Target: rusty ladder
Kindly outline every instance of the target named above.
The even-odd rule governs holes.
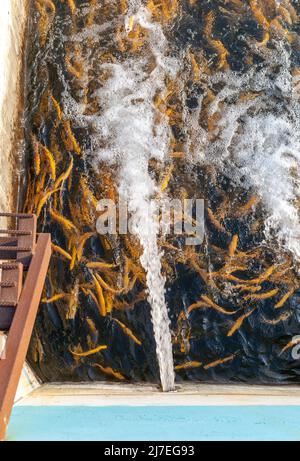
[[[50,234],[36,234],[37,220],[34,214],[0,213],[0,217],[5,217],[14,222],[13,229],[0,229],[0,347],[5,337],[5,348],[0,355],[0,441],[4,440],[8,423],[26,356],[36,316],[46,276],[51,256],[51,239]]]

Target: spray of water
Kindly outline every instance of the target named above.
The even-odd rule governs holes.
[[[189,140],[198,146],[196,156],[198,161],[215,165],[238,185],[254,190],[264,205],[267,215],[265,219],[265,229],[266,241],[271,242],[274,238],[286,249],[292,252],[296,259],[300,261],[300,245],[299,240],[300,232],[298,202],[300,194],[300,130],[299,77],[293,75],[289,52],[279,45],[269,56],[264,56],[265,60],[263,70],[253,69],[242,75],[229,71],[216,74],[209,78],[208,85],[212,88],[219,88],[209,110],[209,116],[218,113],[219,119],[211,140],[212,134],[201,128],[199,122],[199,112],[187,116],[186,125],[190,127]]]
[[[141,58],[127,58],[122,62],[102,65],[102,69],[108,71],[111,76],[97,93],[102,109],[101,116],[93,119],[95,135],[93,140],[96,151],[97,161],[105,161],[110,163],[118,169],[119,195],[128,202],[129,211],[132,217],[131,224],[132,229],[139,239],[144,249],[141,262],[147,274],[148,297],[151,309],[162,388],[166,391],[173,390],[175,381],[171,338],[168,312],[165,300],[165,282],[161,270],[161,260],[157,242],[158,222],[153,218],[152,199],[157,190],[157,186],[149,174],[148,168],[151,157],[164,162],[169,151],[170,129],[166,120],[156,124],[156,110],[153,103],[156,93],[165,90],[165,76],[176,72],[176,63],[165,55],[167,44],[160,25],[152,22],[148,12],[138,1],[131,2],[125,22],[126,28],[133,15],[135,23],[139,23],[149,33],[149,55]],[[104,147],[99,147],[99,140]]]

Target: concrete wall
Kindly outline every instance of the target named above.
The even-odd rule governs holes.
[[[0,211],[15,211],[16,205],[15,200],[17,196],[16,184],[18,184],[16,171],[17,159],[19,154],[17,146],[16,133],[22,125],[22,121],[20,116],[21,98],[23,93],[22,88],[23,83],[21,73],[23,61],[24,39],[28,2],[27,0],[0,0]],[[21,398],[36,388],[39,384],[29,367],[25,366],[23,372],[16,397],[17,400]]]
[[[13,194],[14,171],[16,158],[16,153],[13,145],[15,138],[15,133],[20,125],[20,120],[18,120],[18,112],[20,101],[20,87],[21,83],[20,78],[22,66],[22,57],[27,6],[28,4],[27,0],[1,0],[0,17],[0,210],[6,211],[10,210],[14,207],[13,198],[17,194]]]

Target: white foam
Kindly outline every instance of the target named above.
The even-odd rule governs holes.
[[[270,242],[275,236],[279,244],[293,253],[296,259],[300,262],[300,230],[298,206],[298,199],[300,195],[300,185],[299,181],[300,167],[300,106],[297,77],[292,77],[289,52],[278,46],[271,56],[266,58],[263,69],[259,71],[254,68],[242,76],[230,71],[215,74],[210,80],[210,85],[223,84],[223,88],[219,91],[210,107],[209,114],[219,111],[221,116],[217,126],[215,141],[211,141],[206,131],[198,127],[193,129],[193,135],[199,146],[197,153],[198,160],[202,162],[213,163],[236,183],[254,189],[266,208],[265,231],[266,239]],[[246,102],[238,97],[247,92],[262,92],[254,99]]]
[[[174,389],[174,372],[171,337],[168,314],[165,298],[165,282],[161,270],[161,259],[157,242],[158,224],[153,216],[151,199],[157,190],[157,185],[148,172],[149,159],[154,158],[164,162],[169,151],[170,129],[167,119],[158,124],[156,122],[156,109],[153,103],[156,93],[165,89],[165,77],[176,69],[175,63],[165,56],[167,43],[160,25],[151,22],[149,12],[137,1],[131,1],[129,7],[129,12],[124,24],[127,25],[129,16],[134,15],[134,21],[147,30],[149,34],[146,57],[140,58],[136,56],[114,64],[103,64],[101,68],[110,72],[110,77],[104,85],[97,93],[101,106],[101,116],[93,118],[94,132],[93,143],[97,161],[105,161],[115,166],[118,172],[119,192],[121,197],[127,201],[132,218],[132,226],[142,245],[144,250],[141,262],[147,273],[148,298],[150,303],[162,388],[166,391]],[[149,65],[152,61],[156,62],[153,70],[149,74]]]

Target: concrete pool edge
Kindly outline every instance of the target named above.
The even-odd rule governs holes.
[[[162,393],[157,386],[141,385],[124,385],[109,383],[76,383],[54,383],[42,385],[16,403],[16,406],[118,406],[124,405],[129,406],[213,406],[300,406],[300,387],[294,386],[279,387],[273,386],[221,385],[207,384],[179,385],[174,393]]]

